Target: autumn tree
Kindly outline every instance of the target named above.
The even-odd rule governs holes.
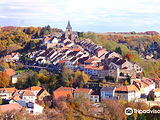
[[[134,57],[131,53],[127,53],[125,57],[128,61],[134,61],[135,58]]]
[[[7,87],[9,84],[11,80],[11,79],[8,73],[1,71],[0,74],[0,87]]]
[[[63,86],[71,86],[71,83],[73,79],[74,75],[74,73],[72,69],[67,69],[65,65],[63,66],[62,67],[62,71],[61,76],[62,74],[61,83]]]
[[[0,96],[0,106],[2,103],[2,98]]]

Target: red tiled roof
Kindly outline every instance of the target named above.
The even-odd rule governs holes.
[[[34,86],[30,87],[24,90],[26,90],[37,91],[43,89],[41,87],[37,86]]]
[[[2,113],[13,110],[18,110],[19,112],[22,108],[22,106],[17,103],[12,103],[14,104],[1,105],[0,106],[1,111]]]
[[[11,55],[7,55],[3,58],[12,58]]]
[[[5,69],[7,73],[11,76],[15,75],[16,74],[14,70],[12,69]]]
[[[128,91],[127,88],[127,86],[121,86],[117,88],[116,87],[115,91]]]
[[[67,94],[71,94],[70,95],[73,100],[73,94],[72,96],[73,90],[75,88],[67,87],[61,87],[59,88],[53,92],[53,96],[56,100],[57,99],[62,96],[65,97],[67,97]]]
[[[55,91],[53,92],[53,96],[56,100],[57,99],[62,96],[65,97],[67,97],[67,94],[71,94],[70,95],[73,100],[73,96],[71,91]]]
[[[5,92],[10,93],[12,93],[16,90],[14,86],[13,88],[0,88],[0,91],[4,91],[5,89]]]

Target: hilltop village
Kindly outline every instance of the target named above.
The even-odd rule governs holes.
[[[49,72],[58,74],[62,74],[63,70],[72,70],[73,73],[78,73],[83,74],[88,77],[88,81],[82,81],[84,82],[83,86],[79,87],[78,85],[73,87],[73,85],[62,85],[57,88],[48,90],[45,86],[31,86],[25,89],[16,89],[16,87],[8,87],[0,88],[0,95],[2,100],[2,104],[6,104],[0,106],[2,112],[13,109],[19,110],[26,107],[29,112],[34,114],[39,113],[43,113],[44,106],[41,103],[49,104],[49,106],[53,106],[55,100],[58,100],[64,98],[77,99],[82,96],[92,102],[92,104],[99,103],[104,99],[119,100],[123,100],[128,102],[135,101],[133,102],[145,101],[147,104],[147,100],[158,101],[160,100],[160,79],[154,78],[145,78],[143,74],[143,68],[139,65],[122,58],[120,54],[119,54],[114,51],[108,51],[101,46],[93,43],[91,39],[85,38],[81,40],[79,39],[77,31],[72,31],[72,26],[69,20],[66,29],[62,34],[52,34],[45,36],[41,39],[42,43],[40,50],[34,49],[26,54],[26,58],[22,59],[24,55],[17,52],[13,52],[5,56],[4,58],[7,63],[11,62],[22,65],[23,69],[37,71],[45,70]],[[8,73],[11,78],[11,82],[13,86],[19,82],[17,77],[22,73],[17,73],[11,68],[3,70]],[[98,111],[101,113],[102,109]]]

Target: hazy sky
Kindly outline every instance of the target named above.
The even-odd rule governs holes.
[[[67,24],[68,18],[71,22],[72,30],[82,31],[87,32],[85,31],[102,32],[128,32],[132,31],[141,32],[152,30],[160,32],[160,0],[0,0],[0,24],[3,28],[3,26],[41,26],[41,27],[49,25],[52,27],[56,27],[65,30]]]

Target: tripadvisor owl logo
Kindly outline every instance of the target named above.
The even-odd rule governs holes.
[[[133,113],[133,112],[132,108],[128,107],[125,109],[125,114],[128,115],[132,115]]]

